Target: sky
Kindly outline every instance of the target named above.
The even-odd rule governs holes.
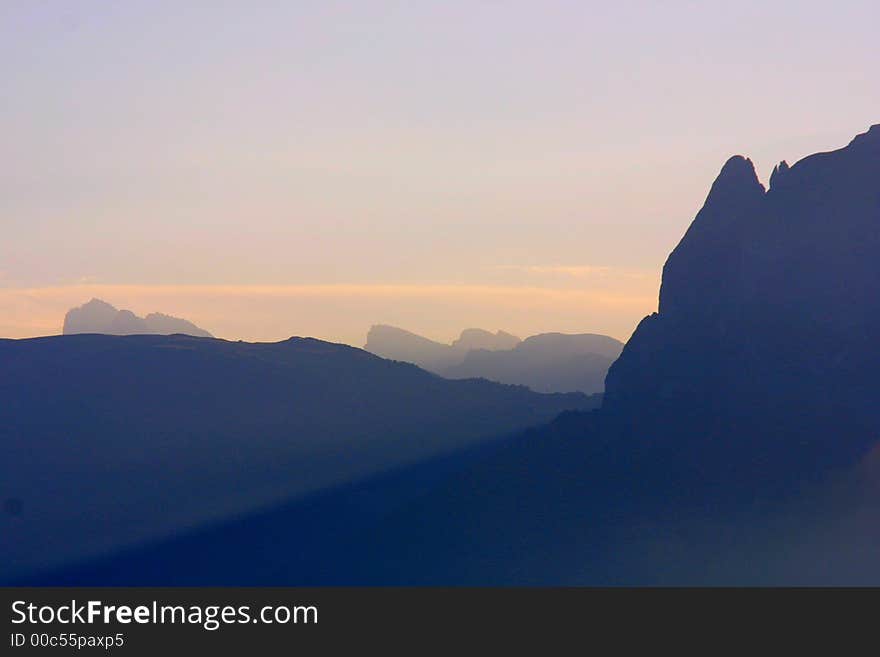
[[[0,338],[58,334],[66,309],[97,297],[140,314],[159,311],[186,317],[224,339],[275,340],[303,334],[361,346],[372,323],[395,324],[444,341],[468,326],[508,330],[523,337],[543,331],[600,332],[626,340],[642,316],[655,311],[661,265],[688,226],[724,161],[734,153],[750,156],[764,182],[776,162],[838,148],[879,120],[880,4],[875,1],[604,2],[434,1],[312,2],[78,1],[0,1]]]

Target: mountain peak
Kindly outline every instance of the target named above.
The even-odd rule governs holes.
[[[97,308],[117,310],[113,305],[105,301],[95,297],[94,297],[82,306],[84,308]]]
[[[769,185],[771,189],[777,186],[784,178],[790,169],[790,168],[786,160],[782,160],[779,164],[775,166],[769,180]]]
[[[757,192],[761,194],[765,191],[757,176],[754,165],[751,160],[740,155],[735,155],[727,160],[713,184],[706,201],[706,204],[718,202],[727,203],[733,198],[740,197],[744,195],[753,195]]]
[[[719,178],[726,176],[742,174],[754,174],[755,170],[752,161],[748,158],[742,155],[737,154],[730,157],[725,163],[720,171]]]
[[[141,334],[172,334],[177,333],[201,337],[213,337],[210,333],[185,320],[160,313],[152,313],[143,318],[138,316],[129,310],[120,310],[107,302],[93,297],[91,300],[79,307],[72,309],[66,314],[62,334],[92,333],[118,335]]]
[[[707,299],[720,300],[719,291],[731,268],[735,269],[742,243],[742,235],[756,219],[759,214],[758,209],[765,195],[765,189],[758,179],[752,160],[736,154],[727,160],[713,184],[704,204],[679,244],[670,255],[664,267],[659,304],[661,312],[686,315],[703,310]]]
[[[740,439],[753,440],[754,465],[764,467],[772,457],[780,468],[813,467],[855,463],[880,423],[872,393],[876,390],[877,352],[871,338],[880,330],[880,239],[877,232],[880,126],[876,125],[842,149],[808,156],[789,168],[784,160],[774,170],[771,186],[782,184],[785,194],[762,194],[750,162],[740,156],[727,161],[705,204],[665,264],[658,313],[643,320],[606,378],[605,406],[623,417],[640,417],[650,429],[679,422],[700,427],[691,436],[731,440],[724,458],[753,458]],[[669,431],[670,440],[687,432],[680,424]]]
[[[469,328],[462,331],[459,338],[452,343],[452,348],[466,351],[474,349],[501,350],[514,348],[521,340],[517,337],[504,331],[500,330],[494,334],[489,331],[478,328]]]
[[[856,143],[863,144],[865,143],[880,144],[880,122],[869,127],[868,131],[859,134],[852,140],[851,145]]]

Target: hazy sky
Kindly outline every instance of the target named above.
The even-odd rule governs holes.
[[[156,310],[182,315],[223,337],[261,340],[307,334],[361,345],[370,323],[394,323],[445,340],[467,325],[509,330],[522,335],[549,330],[605,332],[626,339],[640,317],[655,309],[660,267],[699,207],[723,162],[735,152],[751,156],[765,181],[774,162],[839,147],[880,119],[880,3],[796,1],[679,2],[497,1],[125,2],[3,0],[0,4],[0,219],[0,336],[18,337],[59,332],[64,311],[95,296],[142,314]]]

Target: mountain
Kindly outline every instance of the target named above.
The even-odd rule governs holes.
[[[658,312],[643,320],[608,373],[602,409],[567,415],[510,443],[509,449],[464,468],[413,504],[352,538],[361,548],[342,572],[317,558],[305,581],[398,584],[880,584],[880,404],[880,353],[875,344],[880,331],[880,126],[875,126],[838,151],[813,155],[791,166],[780,163],[764,190],[749,159],[737,156],[725,163],[703,206],[664,267]]]
[[[396,327],[385,325],[373,325],[368,333],[365,350],[385,358],[413,363],[430,371],[440,374],[449,367],[460,363],[470,350],[477,349],[491,350],[510,349],[520,342],[519,338],[500,330],[495,334],[479,328],[464,329],[458,338],[450,344],[440,343]]]
[[[388,359],[412,363],[433,372],[444,369],[457,361],[459,357],[452,349],[450,345],[434,341],[403,329],[386,325],[373,325],[369,331],[364,349],[369,352]]]
[[[491,448],[433,459],[298,503],[281,505],[109,560],[60,573],[36,583],[245,584],[621,585],[880,584],[880,405],[876,404],[880,353],[876,346],[880,315],[880,126],[875,126],[842,149],[777,167],[764,190],[747,158],[734,157],[722,169],[698,215],[665,265],[658,312],[643,320],[608,373],[602,409],[563,413],[550,423],[491,444]],[[40,380],[40,386],[57,385],[58,369]],[[310,546],[301,549],[299,527],[310,533]],[[17,519],[27,513],[27,503],[15,506]],[[38,412],[32,415],[43,423],[53,413]]]
[[[516,336],[500,330],[494,334],[483,329],[475,328],[470,328],[462,331],[460,337],[451,343],[451,347],[454,352],[466,354],[473,350],[483,350],[490,351],[511,349],[515,347],[520,343],[520,339]]]
[[[389,361],[352,347],[302,337],[267,345],[174,335],[71,335],[0,342],[0,497],[7,512],[0,515],[0,582],[23,577],[41,570],[187,532],[280,503],[293,503],[307,496],[424,461],[481,449],[507,434],[546,422],[564,410],[592,408],[597,402],[580,394],[541,395],[527,389],[479,380],[449,381],[409,364]],[[370,507],[370,498],[360,496],[350,500],[352,508]],[[403,487],[413,491],[430,479],[422,476]]]
[[[443,376],[455,379],[461,378],[480,377],[499,382],[525,385],[534,390],[544,392],[579,391],[590,394],[603,392],[604,380],[609,367],[620,354],[623,344],[607,336],[592,334],[571,335],[558,333],[547,333],[529,337],[511,349],[492,351],[481,349],[469,351],[462,362],[442,371]]]
[[[875,126],[842,149],[776,167],[769,189],[763,189],[748,158],[734,157],[724,165],[698,215],[665,264],[658,312],[644,319],[608,373],[603,407],[591,413],[570,413],[509,443],[506,449],[460,469],[409,506],[346,539],[360,548],[348,561],[318,557],[294,578],[299,582],[378,584],[643,584],[880,584],[880,352],[875,344],[880,331],[880,126]]]
[[[93,299],[84,305],[70,310],[65,317],[63,331],[64,335],[88,333],[96,333],[113,335],[156,334],[168,335],[175,334],[183,334],[198,337],[213,337],[211,334],[186,320],[159,313],[152,313],[142,318],[127,310],[118,310],[110,304],[98,299]]]
[[[712,476],[785,487],[794,479],[822,478],[830,469],[853,466],[876,441],[880,409],[876,403],[880,354],[875,344],[880,331],[880,126],[874,126],[841,150],[809,156],[790,167],[783,161],[774,171],[768,191],[760,184],[750,161],[737,156],[727,161],[696,218],[664,266],[658,313],[643,319],[606,379],[605,413],[633,419],[636,432],[665,425],[679,448],[684,448],[683,432],[696,442],[687,449],[701,451],[702,468],[713,455],[720,461],[711,465]]]
[[[575,334],[547,333],[529,337],[524,341],[504,331],[493,333],[480,329],[465,329],[459,338],[449,345],[433,341],[396,327],[377,325],[370,329],[365,349],[380,356],[413,363],[448,378],[483,378],[504,383],[527,386],[539,392],[560,392],[579,391],[588,394],[602,393],[605,376],[610,365],[622,351],[622,343],[607,336],[592,334]]]

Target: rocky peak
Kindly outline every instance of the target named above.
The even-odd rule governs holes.
[[[806,469],[853,463],[880,429],[880,418],[875,399],[880,358],[875,344],[880,325],[880,136],[879,124],[837,151],[811,155],[790,167],[783,161],[775,168],[771,184],[785,193],[765,194],[749,161],[737,155],[725,164],[704,205],[664,266],[658,313],[644,319],[607,375],[604,408],[624,418],[640,418],[649,433],[661,426],[671,442],[691,440],[690,448],[701,449],[706,436],[719,443],[716,456],[722,461],[772,470],[768,465]]]
[[[874,146],[880,146],[880,124],[874,124],[869,128],[867,132],[857,135],[850,144],[850,146],[857,144],[860,145],[865,145],[870,144]]]
[[[773,189],[777,187],[784,178],[790,169],[789,165],[787,164],[786,160],[782,160],[779,164],[775,166],[771,174],[769,181],[770,188]]]
[[[712,186],[706,201],[706,205],[718,203],[726,203],[747,196],[762,195],[765,191],[757,176],[754,165],[751,160],[740,155],[735,155],[725,163]]]

